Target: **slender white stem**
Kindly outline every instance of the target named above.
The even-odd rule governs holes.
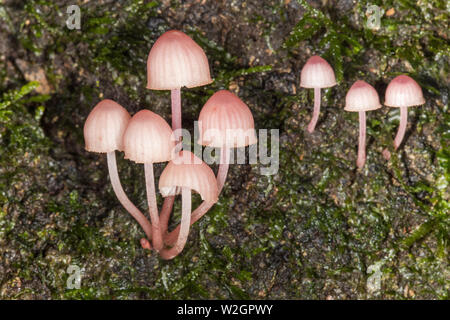
[[[162,234],[161,233],[159,217],[157,205],[154,181],[153,164],[151,163],[146,163],[144,164],[147,199],[152,226],[153,240],[153,246],[157,252],[163,248]]]
[[[321,96],[321,89],[319,88],[314,88],[314,106],[313,115],[311,120],[309,124],[307,129],[309,133],[312,133],[314,130],[318,120],[320,112]]]
[[[160,219],[161,231],[162,235],[165,235],[168,229],[168,225],[170,217],[173,207],[175,196],[169,196],[164,199],[162,210],[161,208]]]
[[[189,234],[191,215],[191,189],[183,187],[182,190],[182,215],[180,225],[180,229],[177,240],[172,248],[168,249],[164,249],[160,251],[161,257],[167,260],[172,259],[178,255],[183,249],[186,243]]]
[[[172,130],[174,131],[178,129],[181,129],[182,125],[181,106],[181,90],[182,89],[178,88],[176,89],[172,89],[171,92],[171,98],[172,118]]]
[[[172,120],[172,130],[174,131],[181,128],[182,124],[181,103],[181,88],[171,89],[171,98]],[[169,196],[164,199],[163,208],[162,206],[160,217],[160,222],[162,235],[165,235],[168,229],[168,225],[172,211],[175,198],[174,196]],[[180,140],[182,138],[180,135]]]
[[[408,112],[407,107],[401,107],[400,110],[400,121],[398,131],[396,136],[394,140],[394,144],[395,150],[397,150],[401,143],[404,137],[406,131],[407,121]]]
[[[359,114],[359,137],[358,152],[357,163],[357,167],[361,169],[364,165],[366,160],[366,153],[365,149],[366,149],[365,145],[366,137],[366,118],[365,111],[360,111]]]
[[[223,188],[227,175],[229,166],[230,158],[230,149],[224,146],[221,150],[221,155],[219,169],[217,176],[217,180],[219,195]],[[197,221],[204,215],[205,215],[214,204],[203,201],[192,213],[191,218],[191,225]],[[165,234],[164,242],[168,245],[173,245],[177,238],[180,231],[180,224],[175,229],[170,232]]]
[[[230,151],[228,147],[225,146],[221,148],[221,155],[218,173],[217,175],[218,193],[220,194],[223,188],[227,175],[229,167],[230,157]]]
[[[139,224],[144,231],[148,239],[152,239],[152,235],[151,231],[152,227],[150,223],[147,219],[141,212],[129,199],[125,193],[123,189],[119,178],[115,154],[115,150],[111,152],[107,153],[107,157],[108,169],[111,182],[114,191],[119,201],[122,205]]]

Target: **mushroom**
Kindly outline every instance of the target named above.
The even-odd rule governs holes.
[[[312,118],[307,128],[308,132],[311,133],[314,131],[320,113],[321,93],[321,88],[333,87],[336,83],[334,71],[327,61],[322,58],[318,56],[311,56],[307,61],[301,72],[301,79],[300,86],[306,88],[314,88],[314,109]]]
[[[154,90],[171,90],[172,128],[174,132],[180,129],[182,125],[181,106],[181,87],[185,86],[189,88],[206,85],[213,81],[210,76],[209,64],[206,56],[202,48],[188,36],[181,31],[171,30],[166,32],[157,39],[150,51],[147,61],[147,88]],[[167,197],[164,202],[161,212],[161,221],[167,221],[162,225],[166,226],[170,216],[173,207],[174,197]]]
[[[126,195],[121,185],[118,173],[115,154],[115,150],[123,151],[123,135],[131,117],[127,111],[119,104],[109,99],[105,99],[98,103],[90,113],[85,123],[84,128],[85,149],[90,152],[106,153],[107,157],[108,169],[111,182],[114,191],[119,201],[122,205],[134,218],[140,224],[149,240],[151,237],[151,227],[150,223],[137,207],[132,203]]]
[[[172,138],[172,132],[171,128],[163,118],[156,114],[148,110],[141,110],[132,117],[124,133],[123,140],[125,158],[135,162],[144,164],[146,186],[147,198],[152,226],[153,240],[153,246],[157,251],[161,250],[163,246],[162,235],[156,199],[153,168],[153,163],[165,162],[171,160],[175,144]]]
[[[234,94],[226,90],[220,90],[210,97],[202,109],[199,116],[199,139],[198,143],[202,145],[221,149],[221,156],[219,170],[217,178],[218,188],[220,193],[224,185],[229,167],[230,148],[234,148],[245,147],[256,143],[257,139],[255,134],[254,121],[251,111],[245,103]]]
[[[247,105],[234,94],[226,90],[220,90],[210,97],[202,109],[199,116],[199,139],[198,143],[202,145],[221,149],[220,161],[217,179],[218,192],[220,193],[224,185],[228,171],[229,166],[230,148],[234,148],[243,147],[257,143],[254,125],[253,115]],[[191,224],[199,220],[211,207],[210,203],[205,201],[192,213]],[[179,231],[179,226],[165,237],[165,243],[173,243]]]
[[[175,196],[181,192],[182,198],[182,215],[180,225],[179,224],[176,240],[168,244],[173,246],[173,248],[160,250],[160,254],[163,259],[171,259],[178,255],[183,249],[187,240],[191,222],[191,190],[199,193],[204,203],[210,208],[218,199],[218,191],[216,179],[211,168],[189,151],[182,151],[169,162],[160,177],[159,183],[159,187],[162,197]]]
[[[394,147],[396,151],[403,140],[405,134],[407,123],[408,107],[421,105],[425,103],[421,87],[417,83],[417,82],[407,75],[399,75],[390,82],[385,93],[385,101],[384,103],[386,106],[400,108],[400,121],[398,131],[394,140]],[[383,154],[388,161],[390,157],[390,154],[387,148],[383,152]]]
[[[346,97],[345,111],[355,112],[359,112],[359,138],[357,162],[357,167],[361,169],[364,166],[366,158],[365,144],[366,136],[366,117],[365,112],[381,108],[378,93],[373,87],[364,81],[358,80],[352,85],[347,94]]]
[[[154,90],[171,90],[172,110],[172,130],[181,129],[181,100],[180,91],[181,87],[185,86],[189,88],[206,85],[212,82],[207,58],[202,48],[183,32],[175,30],[170,30],[159,37],[152,47],[147,60],[147,88]]]

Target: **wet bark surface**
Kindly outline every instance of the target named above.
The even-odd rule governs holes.
[[[448,13],[445,1],[379,1],[370,2],[334,1],[159,1],[7,1],[0,2],[0,143],[0,297],[4,299],[182,299],[209,298],[300,299],[448,299],[450,273],[448,251],[449,222],[448,75],[449,64]],[[257,129],[279,129],[279,171],[271,176],[260,174],[264,164],[232,164],[219,202],[193,227],[183,253],[172,261],[161,260],[157,254],[141,249],[139,241],[145,234],[116,200],[107,175],[106,156],[85,152],[82,127],[92,107],[105,97],[117,101],[132,114],[145,108],[162,115],[170,124],[170,92],[146,90],[146,59],[153,42],[165,31],[178,28],[192,37],[207,53],[214,82],[208,86],[182,90],[183,125],[194,135],[194,123],[204,103],[216,90],[227,89],[238,95],[251,108]],[[399,109],[385,107],[367,113],[367,160],[363,170],[357,170],[358,115],[344,111],[345,94],[355,80],[363,79],[376,88],[383,103],[386,85],[398,74],[410,74],[423,88],[426,104],[409,110],[406,138],[396,153],[391,145],[398,126]],[[312,54],[322,55],[334,68],[339,85],[322,90],[322,107],[315,133],[305,131],[313,109],[313,89],[299,88],[300,70]],[[128,196],[142,210],[147,210],[143,167],[123,159],[123,153],[117,153],[120,178]],[[81,9],[81,30],[70,30],[66,27],[67,5],[78,4]],[[71,264],[81,268],[81,288],[71,289],[67,287]],[[381,23],[377,28],[367,25],[372,16],[369,6],[378,5]],[[181,204],[177,198],[172,226],[180,220]],[[387,146],[392,153],[391,161],[386,161],[381,153]],[[155,165],[155,177],[159,176],[165,165]],[[200,204],[200,197],[194,196],[193,206]]]

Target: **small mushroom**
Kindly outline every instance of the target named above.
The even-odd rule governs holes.
[[[183,32],[175,30],[171,30],[166,32],[156,40],[148,56],[147,63],[147,88],[154,90],[171,90],[172,108],[172,130],[181,129],[181,100],[180,91],[181,87],[185,86],[189,88],[206,85],[212,82],[210,75],[209,64],[206,56],[203,50],[199,45]]]
[[[171,128],[163,118],[156,114],[148,110],[141,110],[132,117],[124,133],[123,139],[125,158],[135,162],[144,164],[146,186],[147,198],[152,226],[153,240],[153,247],[158,251],[162,249],[163,245],[162,235],[156,199],[153,168],[153,163],[165,162],[171,160],[173,151],[175,147],[175,142],[172,138],[172,132]]]
[[[191,190],[199,193],[205,205],[198,207],[203,211],[207,208],[205,212],[217,202],[218,198],[218,191],[216,179],[211,168],[189,151],[182,151],[169,162],[160,177],[159,184],[159,188],[163,197],[174,196],[181,193],[182,197],[182,215],[180,225],[173,231],[166,244],[174,246],[169,249],[164,249],[159,252],[163,259],[171,259],[178,255],[183,249],[187,240],[191,222]]]
[[[314,109],[312,118],[307,128],[308,132],[311,133],[314,131],[320,113],[321,95],[321,88],[331,87],[336,85],[335,75],[333,70],[327,61],[322,58],[318,56],[311,56],[307,61],[301,72],[301,79],[300,86],[306,88],[314,88]]]
[[[111,182],[114,191],[118,199],[124,208],[133,216],[143,229],[147,237],[151,238],[151,227],[150,223],[137,207],[132,203],[126,195],[121,185],[118,173],[115,154],[115,150],[123,151],[123,135],[131,118],[128,112],[119,104],[106,98],[96,105],[89,115],[84,126],[84,131],[85,147],[87,151],[93,152],[106,153],[107,157],[108,169]]]
[[[421,105],[425,103],[422,90],[415,80],[406,75],[399,75],[390,82],[385,93],[385,101],[384,103],[386,106],[400,108],[400,121],[398,131],[394,140],[394,147],[396,151],[403,140],[405,134],[407,123],[408,107]],[[388,161],[390,157],[390,154],[387,148],[383,152],[383,154]]]
[[[230,148],[234,148],[245,147],[257,143],[252,113],[246,104],[234,94],[226,90],[220,90],[210,97],[202,109],[199,116],[199,139],[198,143],[202,145],[221,149],[221,156],[219,170],[217,178],[219,193],[221,192],[225,182],[229,165]]]
[[[364,166],[366,158],[365,144],[366,136],[366,117],[365,112],[381,108],[378,93],[373,87],[364,81],[358,79],[349,90],[346,96],[346,102],[344,110],[347,111],[359,113],[359,138],[357,162],[357,167],[361,169]]]

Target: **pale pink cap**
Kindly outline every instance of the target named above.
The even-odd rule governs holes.
[[[206,56],[202,48],[188,36],[181,31],[171,30],[160,36],[154,44],[149,54],[147,62],[147,88],[155,90],[170,90],[180,88],[184,86],[189,88],[206,85],[212,82],[210,75],[209,64]]]
[[[172,136],[172,130],[171,128],[164,119],[155,113],[148,110],[141,110],[132,117],[125,131],[123,140],[124,146],[125,158],[138,163],[156,163],[169,161],[172,157],[172,152],[174,151],[175,141]]]
[[[216,178],[211,168],[204,162],[189,151],[182,151],[171,161],[170,161],[161,174],[159,181],[159,188],[163,197],[179,194],[183,186],[199,193],[202,199],[203,200],[209,203],[215,203],[218,199],[218,188]]]
[[[391,107],[406,107],[422,105],[425,101],[421,87],[417,83],[417,82],[410,77],[406,75],[399,75],[390,82],[386,90],[385,95],[385,100],[384,105]]]
[[[123,147],[122,140],[124,132],[130,119],[130,116],[126,109],[117,103],[109,99],[105,99],[98,103],[90,113],[85,123],[84,128],[85,150],[92,152],[107,153],[117,150],[122,151]]]
[[[251,112],[247,105],[234,94],[226,90],[220,90],[210,97],[202,109],[199,116],[199,133],[200,137],[198,143],[202,145],[219,148],[225,146],[231,148],[244,147],[253,144],[257,142],[254,125],[254,120]]]
[[[313,56],[308,59],[301,72],[301,79],[300,86],[307,88],[322,88],[331,87],[336,85],[335,75],[333,70],[329,63],[321,57],[317,56]]]
[[[354,112],[375,110],[381,108],[379,97],[377,92],[371,85],[364,81],[358,79],[351,87],[347,93],[345,101],[345,106],[344,110]]]

